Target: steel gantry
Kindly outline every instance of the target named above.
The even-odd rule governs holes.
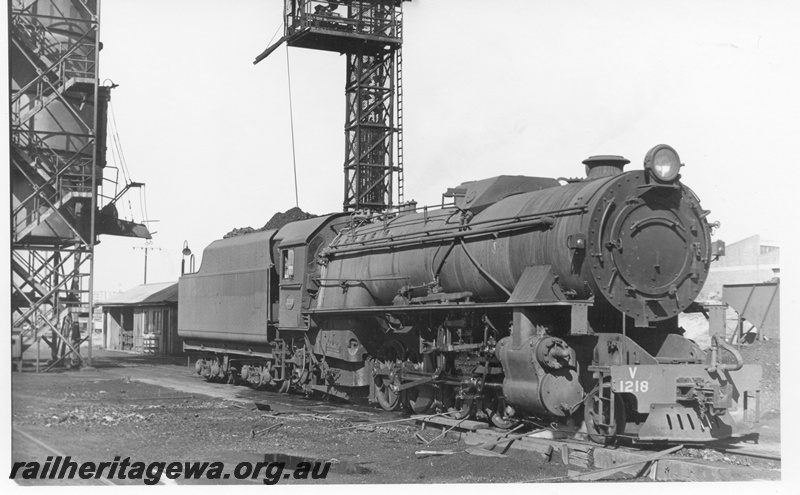
[[[9,24],[10,96],[11,268],[12,356],[19,359],[26,348],[44,341],[51,349],[49,368],[63,362],[65,357],[76,364],[87,358],[91,362],[91,345],[84,357],[79,353],[80,346],[91,337],[93,258],[96,237],[103,233],[150,238],[145,226],[117,219],[113,201],[99,209],[105,161],[105,124],[110,88],[98,85],[99,36],[99,6],[97,0],[11,0]]]
[[[396,178],[398,203],[403,203],[402,122],[402,0],[351,0],[329,1],[305,0],[285,0],[284,25],[284,36],[255,59],[257,63],[271,53],[284,42],[291,46],[344,53],[347,58],[344,180],[344,211],[383,211],[392,207],[394,183]]]

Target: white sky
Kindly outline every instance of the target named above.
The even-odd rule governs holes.
[[[662,1],[416,0],[405,4],[404,79],[406,198],[436,204],[442,191],[461,182],[499,175],[578,176],[583,173],[582,159],[595,154],[624,154],[638,168],[648,148],[663,142],[675,146],[685,164],[683,178],[722,225],[715,236],[730,243],[754,234],[783,242],[784,267],[795,258],[797,156],[800,133],[800,3],[793,0]],[[127,162],[135,181],[147,182],[147,204],[155,236],[149,260],[148,282],[175,281],[179,275],[182,245],[185,239],[199,258],[203,248],[235,227],[261,227],[274,213],[294,206],[286,60],[282,49],[255,67],[250,62],[263,50],[282,20],[281,0],[105,0],[101,17],[101,76],[120,84],[111,97]],[[300,207],[317,214],[340,210],[343,192],[344,58],[333,53],[290,50]],[[142,282],[143,241],[105,236],[96,251],[95,290],[127,290]],[[785,284],[784,308],[795,308],[798,298],[793,285]],[[785,345],[784,376],[796,376],[796,365]],[[135,220],[142,221],[136,194],[131,197]],[[7,203],[0,224],[9,230]],[[797,410],[786,401],[782,410]],[[796,475],[787,469],[784,481]]]
[[[496,175],[582,176],[582,159],[595,154],[623,154],[638,169],[648,148],[663,142],[676,147],[684,163],[683,178],[722,225],[715,238],[731,243],[753,234],[782,241],[788,215],[776,214],[788,175],[793,176],[800,117],[798,57],[800,39],[796,1],[561,1],[415,0],[404,5],[404,122],[406,198],[433,205],[448,186]],[[177,280],[184,239],[199,259],[203,248],[235,227],[262,227],[274,213],[294,206],[286,53],[282,48],[256,66],[251,65],[281,23],[283,2],[262,0],[215,2],[208,0],[103,1],[101,19],[101,80],[109,78],[120,85],[112,94],[112,103],[127,163],[134,180],[147,183],[147,208],[155,234],[148,262],[148,282]],[[343,196],[345,58],[334,53],[291,48],[290,55],[300,208],[317,214],[340,210]],[[96,251],[95,290],[127,290],[143,281],[143,241],[105,236]],[[142,220],[136,191],[131,198],[135,221]]]

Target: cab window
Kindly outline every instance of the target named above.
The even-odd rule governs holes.
[[[282,250],[283,268],[283,279],[289,279],[293,278],[294,270],[294,250],[292,249]]]

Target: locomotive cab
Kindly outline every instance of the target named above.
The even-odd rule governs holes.
[[[275,236],[273,246],[273,258],[279,261],[279,301],[278,330],[306,331],[309,327],[309,320],[307,314],[319,289],[322,267],[317,263],[320,249],[332,240],[338,228],[343,228],[342,219],[346,214],[339,214],[318,217],[290,223],[281,228]]]

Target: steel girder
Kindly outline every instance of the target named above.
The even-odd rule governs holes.
[[[394,117],[394,52],[347,54],[348,83],[346,87],[347,109],[345,128],[346,141],[344,170],[345,174],[345,192],[344,207],[345,211],[364,209],[381,212],[391,206],[392,200],[393,157]]]

